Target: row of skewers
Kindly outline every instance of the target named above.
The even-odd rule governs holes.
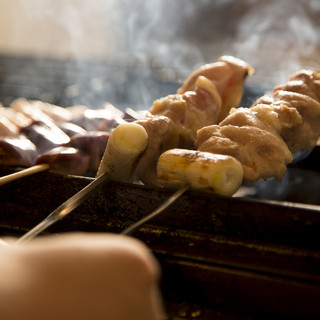
[[[189,184],[193,187],[228,195],[234,194],[244,181],[255,181],[272,177],[281,178],[286,170],[286,165],[292,161],[292,155],[300,150],[308,150],[314,147],[320,134],[319,120],[320,114],[320,73],[312,70],[303,70],[293,74],[285,85],[279,86],[259,99],[249,108],[237,108],[242,96],[244,82],[247,76],[253,73],[252,67],[242,60],[228,56],[222,56],[217,62],[203,66],[190,75],[176,93],[162,98],[155,101],[149,111],[142,116],[129,109],[124,113],[107,103],[100,110],[91,110],[82,106],[62,108],[35,101],[17,100],[8,108],[2,107],[1,116],[10,119],[4,112],[17,112],[21,118],[28,118],[29,122],[14,123],[19,128],[15,130],[5,125],[5,121],[0,122],[9,131],[1,137],[0,150],[6,150],[1,146],[10,139],[23,139],[25,147],[31,142],[36,145],[34,156],[17,156],[15,162],[8,151],[1,152],[0,165],[28,167],[41,164],[45,170],[49,169],[56,172],[81,175],[91,170],[98,177],[108,170],[116,181],[132,182],[136,179],[147,185],[158,186]],[[66,137],[50,147],[33,136],[33,129],[40,127],[43,133],[45,128],[54,127],[58,137]]]
[[[109,143],[110,133],[116,138],[117,132],[131,130],[132,126],[125,125],[134,120],[146,133],[145,137],[148,143],[143,157],[139,158],[139,173],[138,177],[143,183],[150,184],[148,175],[155,181],[156,170],[154,165],[157,161],[158,155],[171,146],[192,148],[197,128],[217,121],[219,113],[222,109],[226,112],[232,107],[238,104],[242,96],[244,78],[252,70],[245,62],[231,57],[221,57],[220,61],[200,68],[200,73],[210,75],[210,80],[204,76],[198,77],[195,89],[186,90],[175,95],[170,95],[155,102],[154,106],[168,104],[168,109],[172,109],[171,116],[162,115],[162,111],[152,110],[147,116],[141,117],[141,113],[128,109],[124,113],[107,103],[98,110],[92,110],[82,106],[63,108],[38,101],[27,101],[23,99],[16,100],[8,107],[1,107],[2,120],[0,147],[2,151],[0,158],[0,165],[19,167],[29,167],[36,166],[32,173],[38,170],[46,170],[66,174],[75,174],[82,175],[87,172],[96,173],[107,143],[110,147],[113,143]],[[117,180],[126,181],[132,181],[133,176],[129,179],[124,177],[125,165],[121,165],[124,161],[117,159],[112,162],[119,164]],[[139,141],[137,134],[127,133],[135,141]],[[5,120],[10,121],[12,126],[5,125]],[[118,140],[116,144],[119,150],[121,144]],[[126,138],[122,149],[126,148]],[[117,158],[122,151],[117,155],[112,158]],[[119,126],[119,130],[113,130]],[[145,173],[143,178],[141,172]]]
[[[125,114],[107,102],[101,108],[93,110],[83,106],[75,106],[64,108],[39,101],[27,101],[24,97],[16,100],[8,107],[0,106],[0,165],[15,167],[30,167],[41,164],[49,164],[51,171],[64,174],[82,175],[96,172],[112,129],[121,123],[125,123]]]
[[[232,57],[221,57],[219,62],[204,66],[190,75],[176,94],[156,100],[144,119],[135,121],[146,130],[148,142],[135,166],[137,176],[144,184],[156,186],[181,186],[186,184],[194,188],[211,191],[225,195],[233,195],[239,188],[243,182],[253,182],[274,177],[281,179],[284,175],[288,164],[292,162],[294,155],[300,151],[311,150],[317,143],[320,133],[320,72],[313,70],[302,70],[292,74],[286,84],[277,86],[272,92],[266,94],[255,101],[251,107],[247,108],[238,107],[246,77],[253,73],[253,69],[245,62]],[[98,175],[109,169],[104,164],[104,160],[111,159],[110,153],[102,160]],[[126,177],[118,177],[126,182]]]

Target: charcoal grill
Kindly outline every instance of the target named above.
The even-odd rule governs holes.
[[[307,319],[320,318],[319,301],[320,291],[320,195],[317,189],[308,190],[307,185],[311,184],[310,175],[315,186],[319,183],[319,149],[318,145],[305,159],[289,167],[290,176],[303,179],[290,192],[276,193],[263,193],[258,185],[248,185],[243,187],[238,197],[226,197],[192,191],[186,192],[160,216],[150,221],[138,230],[133,235],[147,244],[159,260],[162,270],[162,290],[169,319],[267,319],[274,318]],[[46,233],[58,233],[70,231],[101,232],[113,232],[118,233],[153,210],[172,194],[174,190],[151,188],[142,185],[111,182],[104,187],[67,217],[48,229]],[[11,183],[0,188],[1,209],[0,234],[19,236],[28,231],[68,198],[93,180],[89,177],[65,176],[44,172]],[[34,99],[52,98],[45,101],[63,105],[70,105],[81,101],[81,95],[68,96],[66,88],[75,85],[80,85],[76,82],[78,70],[75,66],[73,72],[75,78],[61,79],[61,70],[65,62],[60,61],[23,59],[3,57],[0,69],[1,78],[0,99],[5,104],[19,96]],[[159,87],[156,98],[175,91],[178,84],[166,82],[157,70],[151,70],[148,75]],[[23,84],[33,63],[37,63],[40,70],[39,80],[44,74],[47,82],[39,81],[38,90],[30,91]],[[241,105],[250,105],[266,88],[247,88]],[[14,172],[17,168],[0,168],[0,176]],[[130,96],[120,96],[122,107],[129,103]],[[105,66],[98,71],[105,75],[115,66]],[[95,104],[109,99],[101,93]],[[20,65],[29,66],[24,72]],[[88,78],[83,84],[91,83]]]

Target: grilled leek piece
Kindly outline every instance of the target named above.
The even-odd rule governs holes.
[[[97,173],[97,177],[106,172],[110,173],[114,181],[127,182],[132,182],[135,176],[135,170],[139,157],[146,148],[147,147],[148,137],[146,130],[140,125],[132,122],[130,123],[120,124],[112,133],[108,141],[108,143]]]
[[[163,153],[159,158],[157,165],[157,175],[160,182],[165,186],[179,186],[185,184],[189,184],[191,188],[205,190],[218,194],[231,196],[240,188],[243,178],[243,170],[240,162],[233,157],[224,155],[209,153],[211,152],[202,152],[193,150],[179,149],[172,149]]]

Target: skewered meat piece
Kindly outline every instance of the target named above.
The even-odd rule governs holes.
[[[69,136],[64,133],[59,127],[52,122],[35,121],[35,122],[28,126],[24,128],[22,128],[21,133],[25,134],[37,147],[38,151],[40,154],[45,152],[56,147],[69,142],[70,140]]]
[[[0,114],[0,136],[10,136],[17,135],[19,131],[19,129],[15,124],[5,117]]]
[[[0,165],[6,166],[27,167],[34,165],[37,159],[38,155],[37,149],[35,145],[28,139],[22,135],[12,137],[0,137]]]
[[[23,98],[19,98],[15,100],[10,104],[9,108],[17,112],[21,112],[24,116],[30,120],[30,122],[39,121],[46,123],[54,123],[53,119],[41,110],[40,109],[33,106],[30,102]]]
[[[185,141],[185,135],[181,134],[180,127],[168,118],[163,116],[153,117],[142,120],[136,122],[146,130],[148,138],[148,144],[146,150],[142,154],[137,166],[137,176],[145,185],[158,185],[157,180],[156,167],[159,156],[165,151],[177,147],[185,147],[190,146],[190,141]]]
[[[72,137],[76,135],[80,135],[83,134],[83,135],[87,133],[87,131],[81,127],[73,123],[68,122],[64,122],[60,124],[59,123],[59,128],[66,134],[70,137]]]
[[[88,131],[98,131],[96,130],[104,131],[108,131],[114,128],[121,123],[125,123],[125,120],[123,120],[123,114],[120,110],[116,108],[110,103],[105,103],[102,107],[98,109],[94,109],[82,108],[81,106],[73,107],[74,116],[71,122],[83,128]]]
[[[107,145],[111,133],[105,132],[95,131],[93,132],[88,132],[85,134],[81,134],[71,137],[70,141],[63,146],[76,148],[82,151],[82,153],[89,156],[89,161],[87,169],[88,171],[97,172],[99,166]]]
[[[292,153],[313,148],[316,144],[320,133],[320,111],[319,94],[319,84],[320,74],[314,71],[302,71],[292,75],[287,85],[276,87],[271,94],[265,95],[257,100],[249,109],[241,108],[231,110],[230,114],[218,125],[204,127],[198,131],[198,135],[196,143],[197,150],[233,156],[241,162],[244,170],[244,180],[249,181],[255,181],[261,178],[266,179],[271,177],[282,178],[286,170],[286,165],[292,161]]]
[[[44,153],[40,155],[37,160],[36,164],[40,164],[45,163],[49,164],[49,171],[55,173],[75,175],[84,175],[87,171],[89,166],[90,160],[90,156],[82,151],[78,149],[70,147],[63,146],[59,146]]]
[[[188,131],[184,134],[194,143],[196,136],[196,131],[206,125],[219,123],[221,118],[228,114],[230,109],[238,105],[242,96],[244,81],[248,74],[252,74],[253,70],[250,66],[241,60],[231,57],[225,56],[220,58],[218,62],[206,65],[200,68],[192,74],[178,90],[178,94],[168,96],[155,101],[150,110],[150,114],[158,116],[165,116],[169,118],[178,125],[182,126],[182,131]]]
[[[33,122],[33,120],[26,116],[24,114],[9,107],[5,107],[1,106],[0,109],[0,115],[4,117],[14,124],[20,129],[29,125]]]
[[[320,118],[320,73],[315,71],[303,70],[292,75],[289,82],[284,85],[276,87],[271,94],[266,95],[257,100],[255,105],[262,103],[269,104],[275,107],[282,107],[284,106],[296,111],[295,121],[295,125],[282,127],[279,133],[289,147],[290,151],[294,153],[300,150],[308,150],[314,147],[320,134],[320,128],[319,124]]]
[[[161,99],[154,101],[152,108],[150,110],[151,115],[158,116],[165,116],[171,119],[181,133],[180,133],[189,144],[192,145],[196,138],[196,131],[200,128],[210,123],[217,123],[218,121],[219,114],[221,110],[222,101],[220,96],[212,82],[205,77],[199,76],[196,82],[196,85],[194,91],[190,91],[180,94],[170,95]]]
[[[136,122],[143,126],[146,130],[148,134],[148,146],[146,150],[143,154],[137,168],[137,173],[138,177],[143,183],[151,185],[158,185],[157,179],[156,166],[160,154],[169,149],[176,148],[194,148],[197,130],[205,126],[217,123],[224,114],[229,112],[230,108],[237,106],[242,96],[244,80],[248,75],[253,73],[253,69],[248,64],[241,60],[231,57],[225,56],[220,58],[218,62],[204,66],[193,73],[185,82],[175,95],[169,95],[154,102],[145,119]]]
[[[212,153],[228,155],[232,156],[241,162],[243,168],[245,180],[254,181],[262,177],[265,178],[274,177],[281,178],[286,169],[286,164],[292,161],[292,156],[285,143],[279,136],[268,131],[251,126],[240,126],[226,125],[222,126],[214,125],[199,130],[197,144],[199,145],[198,150]]]
[[[42,112],[52,119],[53,122],[57,124],[64,122],[68,122],[72,120],[73,116],[72,112],[66,108],[65,108],[45,102],[37,100],[32,100],[26,101],[24,102],[30,104],[33,109]]]
[[[240,103],[243,92],[243,83],[247,75],[253,75],[254,69],[244,61],[232,56],[223,56],[218,59],[218,62],[204,65],[194,72],[187,78],[182,87],[178,89],[178,93],[181,94],[188,91],[193,91],[196,85],[197,80],[199,76],[203,76],[209,79],[214,84],[222,99],[222,104],[219,116],[219,122],[227,116],[231,108],[235,107]]]
[[[320,77],[319,72],[312,70],[301,70],[291,75],[288,82],[286,84],[278,86],[273,90],[275,91],[280,90],[284,90],[298,93],[306,95],[318,101],[320,100]]]

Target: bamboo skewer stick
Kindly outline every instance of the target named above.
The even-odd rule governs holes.
[[[0,178],[0,186],[8,183],[21,178],[37,173],[48,170],[50,166],[46,163],[42,163],[44,164],[35,165],[29,168],[27,168],[17,172],[1,177]]]

